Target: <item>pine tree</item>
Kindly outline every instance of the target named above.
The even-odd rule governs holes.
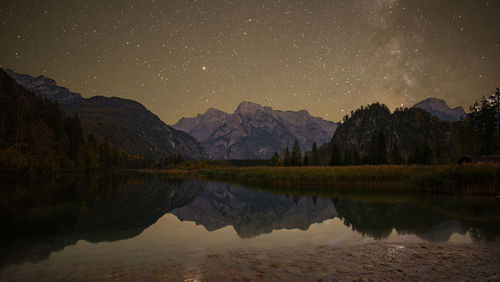
[[[428,142],[424,140],[419,140],[415,146],[414,147],[408,159],[408,164],[413,164],[428,165],[432,164],[432,162],[433,156],[432,151]]]
[[[500,89],[496,87],[496,91],[493,93],[492,98],[493,106],[495,114],[495,130],[496,134],[495,135],[496,141],[496,145],[494,149],[495,154],[500,154]]]
[[[495,138],[496,114],[494,105],[490,102],[491,100],[484,97],[481,102],[481,106],[479,117],[481,126],[480,141],[480,145],[479,150],[481,155],[489,155],[493,153],[495,149]]]
[[[336,143],[334,143],[330,160],[329,165],[332,166],[339,166],[343,164],[341,156],[340,149]]]
[[[292,150],[291,159],[291,165],[294,166],[301,166],[302,162],[302,153],[299,144],[297,140],[295,140]]]
[[[359,154],[356,150],[352,149],[347,149],[344,154],[343,163],[343,165],[359,165],[360,161]]]
[[[352,152],[353,156],[354,164],[357,165],[361,164],[361,158],[359,152],[357,150],[353,150]]]
[[[309,156],[306,154],[304,155],[303,166],[309,166],[311,165],[310,162]]]
[[[281,166],[281,160],[277,152],[276,151],[272,157],[271,156],[270,162],[271,166]]]
[[[312,153],[311,151],[312,157],[311,164],[315,166],[320,165],[320,153],[317,147],[316,142],[314,142],[312,148]]]
[[[465,135],[463,131],[458,133],[458,134],[462,135],[457,139],[460,144],[459,148],[465,148],[470,147],[470,142],[472,145],[472,153],[475,155],[488,155],[500,153],[500,89],[497,89],[494,93],[487,98],[483,97],[480,103],[475,103],[471,106],[468,114],[460,123],[464,125],[459,129],[469,131]],[[462,138],[465,136],[469,135],[473,138]]]
[[[390,160],[391,164],[399,165],[403,163],[403,160],[401,152],[399,148],[396,144],[394,144],[390,153]]]
[[[291,159],[290,152],[288,146],[287,146],[284,153],[284,158],[283,165],[287,167],[291,165]]]
[[[78,162],[78,159],[80,147],[85,142],[84,138],[83,129],[82,131],[80,120],[76,114],[73,116],[69,116],[65,118],[64,123],[64,129],[69,141],[68,147],[68,155],[72,161]]]
[[[386,164],[387,162],[387,155],[385,142],[385,138],[382,132],[378,130],[372,137],[370,144],[370,146],[367,153],[367,161],[369,164],[373,164],[377,165],[382,164]]]

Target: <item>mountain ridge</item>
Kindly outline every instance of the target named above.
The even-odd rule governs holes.
[[[42,75],[35,77],[28,74],[21,74],[17,73],[10,69],[4,69],[5,72],[19,84],[29,90],[41,96],[53,101],[56,100],[60,104],[73,102],[77,100],[84,99],[80,94],[72,92],[67,88],[58,86],[55,80]]]
[[[196,138],[204,147],[211,159],[263,159],[270,158],[274,152],[282,153],[288,145],[289,149],[297,139],[303,151],[309,150],[315,141],[318,145],[328,142],[331,138],[338,124],[321,118],[311,116],[307,110],[295,111],[287,111],[275,110],[268,106],[264,106],[248,101],[243,101],[237,107],[235,111],[231,114],[215,109],[208,109],[205,114],[199,114],[195,117],[181,119],[171,127],[187,132]]]
[[[104,141],[108,141],[131,153],[141,155],[149,158],[156,159],[175,154],[180,154],[187,159],[206,159],[207,155],[200,144],[195,138],[184,132],[173,128],[165,124],[160,118],[150,111],[142,104],[133,100],[116,97],[95,96],[90,98],[84,98],[79,94],[71,92],[68,88],[58,86],[55,80],[41,76],[35,78],[30,75],[19,74],[9,69],[7,74],[28,90],[52,101],[57,101],[64,112],[68,114],[77,114],[81,121],[83,129]]]
[[[459,106],[454,108],[450,108],[444,100],[437,98],[428,98],[424,100],[417,103],[413,107],[417,108],[421,108],[436,116],[442,120],[450,121],[452,122],[460,120],[465,114],[463,107]]]

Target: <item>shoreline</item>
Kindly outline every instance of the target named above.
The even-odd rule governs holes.
[[[201,265],[201,269],[212,268],[216,271],[205,270],[204,277],[208,280],[232,279],[253,280],[357,280],[395,280],[399,281],[430,280],[467,280],[496,281],[500,279],[500,245],[490,246],[479,244],[442,243],[438,244],[426,243],[380,242],[371,242],[358,245],[341,247],[323,246],[311,249],[255,251],[236,251],[218,255],[208,255]],[[219,274],[215,269],[225,269],[225,274]]]
[[[187,263],[171,259],[148,263],[100,265],[92,265],[89,270],[82,264],[78,270],[63,273],[55,269],[43,273],[33,272],[19,276],[9,277],[14,281],[26,280],[32,277],[42,281],[65,280],[103,280],[101,279],[144,281],[240,281],[295,281],[299,280],[318,281],[329,281],[334,280],[349,281],[500,281],[500,246],[498,242],[488,244],[450,243],[431,243],[385,242],[377,241],[348,246],[322,246],[310,248],[300,247],[273,249],[242,249],[212,252],[191,260]]]
[[[199,178],[207,180],[230,182],[252,185],[270,186],[274,189],[293,190],[319,190],[354,191],[401,192],[434,193],[464,195],[496,195],[500,189],[500,166],[491,164],[483,164],[479,165],[463,165],[395,166],[394,165],[325,167],[254,167],[232,168],[213,168],[198,170],[180,170],[176,169],[166,170],[138,170],[144,173],[157,174],[185,178]]]
[[[438,243],[371,242],[350,246],[323,246],[312,248],[302,248],[255,250],[235,250],[210,253],[189,265],[183,265],[172,262],[166,265],[153,265],[140,271],[126,274],[122,277],[134,280],[166,280],[203,281],[270,281],[295,281],[299,280],[316,281],[329,281],[333,280],[350,281],[463,281],[500,281],[500,245],[490,246],[483,244],[449,243]]]

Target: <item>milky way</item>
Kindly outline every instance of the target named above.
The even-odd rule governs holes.
[[[337,1],[212,1],[205,0],[169,1],[3,1],[0,7],[0,65],[18,72],[52,77],[60,84],[86,97],[101,95],[134,99],[144,104],[167,123],[173,123],[182,117],[193,116],[212,107],[232,112],[241,101],[246,100],[284,110],[306,109],[312,114],[337,122],[346,114],[362,105],[377,101],[387,104],[391,108],[409,106],[427,97],[443,98],[452,106],[467,106],[500,86],[500,1],[469,1],[457,0],[421,1],[399,0]]]

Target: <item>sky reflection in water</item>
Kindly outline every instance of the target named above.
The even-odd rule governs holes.
[[[482,242],[498,245],[499,209],[494,198],[451,199],[439,196],[391,196],[385,199],[372,195],[335,195],[330,197],[292,196],[274,194],[235,185],[189,180],[169,180],[153,178],[135,182],[115,183],[104,189],[99,181],[97,192],[79,192],[78,189],[89,189],[86,185],[75,185],[56,192],[58,196],[43,204],[2,215],[7,223],[2,230],[2,257],[0,267],[0,277],[28,279],[44,272],[53,272],[63,279],[66,271],[70,273],[111,266],[131,267],[141,265],[152,265],[168,261],[175,261],[182,264],[195,263],[197,259],[208,254],[239,249],[312,247],[324,245],[343,246],[377,240],[387,240],[397,242],[459,242],[463,243]],[[60,194],[69,195],[67,200]]]

